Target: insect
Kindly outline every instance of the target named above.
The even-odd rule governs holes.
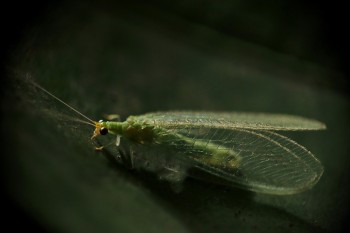
[[[318,121],[297,116],[278,114],[228,112],[202,112],[180,111],[150,113],[138,116],[130,116],[124,122],[114,121],[93,121],[37,84],[33,84],[84,118],[86,123],[94,127],[92,139],[108,134],[115,135],[116,139],[114,145],[123,159],[129,163],[132,168],[148,170],[157,174],[161,178],[174,183],[182,182],[186,177],[190,169],[197,169],[223,180],[230,185],[256,192],[281,195],[298,193],[309,189],[317,183],[323,172],[323,167],[318,159],[305,148],[287,137],[281,135],[279,131],[298,131],[321,130],[326,128],[325,124]]]

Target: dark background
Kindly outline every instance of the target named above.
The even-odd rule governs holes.
[[[205,25],[223,33],[247,41],[265,46],[274,50],[331,67],[349,75],[349,69],[346,60],[349,49],[349,36],[347,32],[347,17],[346,4],[342,1],[325,2],[315,1],[265,1],[261,4],[257,1],[241,2],[251,14],[244,15],[230,14],[230,8],[234,10],[237,1],[224,1],[220,4],[210,1],[178,1],[171,3],[155,0],[146,2],[156,8],[176,14],[190,21]],[[2,11],[2,20],[4,35],[2,39],[1,54],[1,59],[4,65],[8,60],[10,55],[21,39],[32,26],[46,19],[48,13],[65,1],[55,1],[15,1],[6,3]],[[349,80],[343,77],[330,80],[316,80],[322,86],[348,92]],[[274,29],[269,33],[265,33],[259,27],[265,23],[273,24]],[[288,37],[296,37],[295,41],[290,44],[286,42]],[[137,5],[139,1],[135,0],[130,3]],[[261,17],[265,22],[258,22]]]
[[[236,38],[249,43],[267,48],[279,54],[287,54],[299,61],[307,61],[330,70],[334,70],[336,75],[325,75],[309,77],[294,75],[279,77],[289,82],[316,89],[336,93],[348,101],[348,66],[346,62],[349,37],[346,32],[347,28],[345,3],[337,2],[330,3],[297,1],[265,1],[264,4],[252,1],[249,4],[243,1],[224,1],[219,4],[211,1],[179,1],[171,3],[166,3],[162,1],[148,1],[149,5],[144,4],[140,1],[129,1],[126,5],[116,2],[111,5],[116,8],[126,8],[140,17],[158,23],[159,17],[156,13],[154,18],[151,13],[142,13],[151,9],[156,12],[173,15],[190,23],[212,29],[225,37]],[[35,2],[18,2],[8,3],[2,9],[3,37],[1,49],[2,74],[3,80],[1,95],[2,95],[2,115],[6,120],[10,118],[11,108],[8,95],[12,90],[10,86],[11,81],[10,74],[19,62],[17,49],[27,40],[28,33],[34,28],[46,27],[57,20],[59,14],[63,17],[63,10],[70,5],[63,1],[37,1]],[[27,206],[25,208],[6,191],[4,191],[3,205],[4,204],[7,217],[4,223],[13,229],[25,228],[38,230],[49,229],[48,225],[35,218]],[[8,137],[7,131],[11,124],[6,121],[2,121],[2,141],[5,154],[11,154],[12,147],[16,147],[16,137]],[[341,219],[336,224],[345,224],[346,215],[342,213],[337,216],[329,216],[329,218]],[[209,48],[209,52],[225,57],[225,51],[216,51],[217,47]],[[148,107],[130,109],[142,112],[142,110],[158,110],[152,104]],[[87,4],[81,3],[81,7],[88,12],[90,6],[99,6],[99,4]],[[349,111],[343,111],[336,116],[342,119],[346,119]],[[185,29],[174,26],[171,30],[176,33],[177,28],[181,34]],[[211,105],[201,104],[201,108],[216,108]],[[195,43],[190,42],[188,46],[203,48]],[[166,22],[172,25],[177,25],[173,18]],[[9,174],[4,172],[6,190],[8,180],[5,177]],[[339,149],[345,155],[349,152],[347,148],[343,150]],[[206,190],[200,185],[195,191]],[[341,208],[347,208],[348,201],[344,200],[345,205]],[[110,3],[107,1],[99,3],[102,5]],[[50,16],[53,11],[57,19]],[[336,226],[337,230],[342,229],[342,226]],[[13,224],[9,222],[19,222],[22,224]],[[303,225],[298,219],[296,224]],[[62,13],[57,13],[57,9],[61,9]],[[95,12],[97,7],[90,10]],[[155,185],[154,190],[160,189]],[[166,200],[171,199],[168,197],[162,198]],[[103,11],[104,7],[96,11]],[[311,117],[318,117],[317,113]],[[189,195],[185,199],[191,200]],[[236,11],[237,7],[243,10]],[[59,90],[58,94],[65,93]],[[264,211],[258,208],[257,212]],[[292,227],[295,223],[291,220]],[[193,107],[191,104],[185,106]],[[347,138],[345,133],[345,144]],[[348,183],[344,181],[339,184]],[[260,112],[265,108],[261,107]],[[182,106],[179,102],[178,106]]]

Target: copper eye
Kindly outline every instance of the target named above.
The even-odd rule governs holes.
[[[100,132],[101,135],[106,135],[108,133],[108,129],[104,127],[102,127],[99,132]]]

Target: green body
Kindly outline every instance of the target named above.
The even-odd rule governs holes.
[[[325,129],[325,125],[318,121],[296,116],[277,114],[225,112],[158,112],[137,116],[131,116],[124,122],[107,121],[98,123],[102,127],[107,128],[109,133],[117,135],[117,147],[121,136],[121,146],[117,150],[128,156],[134,168],[146,169],[157,174],[166,180],[180,182],[186,177],[188,168],[196,168],[222,179],[235,186],[254,191],[273,194],[291,194],[303,191],[310,188],[317,183],[323,172],[323,168],[319,160],[305,148],[292,140],[281,135],[278,131],[304,131]]]
[[[308,150],[294,141],[282,135],[277,131],[297,131],[320,130],[327,128],[322,122],[302,117],[280,114],[229,112],[192,112],[188,111],[160,112],[150,113],[138,116],[131,116],[124,122],[103,121],[95,122],[70,106],[40,86],[34,83],[35,86],[48,94],[85,119],[79,121],[95,127],[92,138],[109,133],[117,135],[116,145],[120,154],[116,158],[128,157],[132,167],[137,168],[143,168],[156,173],[162,178],[172,181],[180,182],[186,177],[188,169],[193,167],[223,179],[233,185],[253,191],[274,194],[291,194],[303,191],[310,188],[317,183],[323,172],[323,167],[319,160]],[[119,148],[120,137],[123,138]]]
[[[191,147],[191,151],[196,151],[200,152],[205,151],[208,153],[201,153],[195,157],[204,163],[216,166],[222,166],[229,167],[233,169],[238,167],[240,159],[239,155],[232,150],[208,141],[190,138],[158,126],[152,125],[144,121],[141,122],[133,117],[129,117],[125,122],[116,122],[112,121],[102,122],[102,125],[108,129],[110,133],[120,136],[134,143],[148,146],[159,145],[168,146],[170,148],[186,155],[186,150],[183,148]],[[180,148],[176,145],[180,143],[187,145]]]

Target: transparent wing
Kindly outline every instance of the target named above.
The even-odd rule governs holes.
[[[323,168],[321,164],[310,152],[300,145],[288,138],[273,132],[257,130],[255,131],[244,129],[228,129],[197,127],[189,127],[181,129],[172,129],[171,127],[167,129],[167,135],[164,135],[163,142],[179,154],[183,155],[182,159],[186,160],[194,166],[204,171],[212,174],[228,181],[233,185],[246,189],[258,192],[274,194],[291,194],[303,191],[312,187],[319,179],[323,172]],[[208,163],[208,157],[212,156],[216,156],[216,151],[226,151],[233,151],[235,153],[219,153],[221,157],[216,157],[215,163]],[[239,157],[239,162],[234,166],[230,163],[232,155]],[[213,144],[217,149],[213,150]]]
[[[205,126],[214,128],[231,129],[236,128],[247,129],[270,130],[296,131],[299,130],[319,130],[327,128],[322,122],[297,116],[278,114],[252,113],[228,112],[192,112],[180,111],[178,112],[156,112],[134,117],[138,120],[145,121],[155,125],[170,128],[176,128],[196,126],[200,127]]]

